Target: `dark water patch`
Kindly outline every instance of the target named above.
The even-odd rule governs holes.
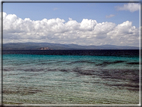
[[[81,60],[79,61],[75,61],[68,63],[67,64],[67,65],[79,63],[85,63],[88,64],[86,63],[90,64],[94,64],[96,63],[91,61],[85,60]]]
[[[20,89],[16,90],[18,89],[12,90],[8,89],[10,90],[6,89],[8,90],[4,89],[3,91],[3,94],[17,94],[24,95],[35,94],[39,92],[42,92],[42,90],[36,89],[31,89],[23,88],[25,89]]]
[[[117,61],[112,61],[114,62],[107,61],[101,62],[103,63],[96,64],[96,66],[100,66],[104,67],[111,64],[116,64],[126,62],[124,61],[119,60]]]
[[[57,62],[42,62],[37,64],[38,65],[51,65]]]
[[[29,69],[19,69],[17,70],[22,70],[28,72],[37,72],[44,71],[46,69],[41,69],[31,68]]]
[[[96,64],[96,66],[100,66],[104,67],[108,65],[107,64],[101,63],[100,64]]]
[[[139,77],[134,77],[136,78],[132,78],[131,81],[135,83],[139,83]],[[141,79],[141,78],[140,77],[140,79]]]
[[[72,71],[77,73],[81,75],[94,75],[94,70],[84,70],[78,67],[77,67],[72,70]]]
[[[139,91],[139,88],[127,88],[127,90],[132,91]]]
[[[10,75],[20,75],[18,74],[7,74]]]
[[[57,71],[66,72],[70,72],[72,70],[68,69],[61,69],[57,68],[55,69],[49,68],[44,71]]]
[[[139,88],[139,85],[134,84],[136,85],[132,84],[106,84],[105,82],[105,85],[112,86],[117,86],[128,87]]]
[[[60,69],[60,71],[65,72],[69,72],[71,70],[67,69]]]
[[[32,79],[31,77],[27,76],[21,76],[20,78],[25,80]]]
[[[82,68],[77,67],[73,68],[72,72],[73,71],[74,72],[80,73],[82,70],[80,69]]]
[[[25,90],[25,93],[21,93],[25,95],[39,93],[37,92],[42,92],[42,90],[34,89],[30,90]]]
[[[96,84],[100,84],[100,82],[98,81],[92,81],[94,82],[90,81],[92,82],[88,81],[82,81],[85,83],[89,83]]]
[[[11,63],[11,65],[16,66],[24,65],[21,63]]]
[[[135,64],[139,64],[139,62],[128,62],[130,63],[126,63],[131,65]]]
[[[114,70],[101,70],[99,74],[97,75],[103,79],[115,79],[129,81],[133,83],[139,83],[139,70],[135,70],[125,69],[118,70],[112,69]]]
[[[126,79],[122,77],[125,75],[124,74],[128,73],[126,72],[128,71],[116,70],[101,70],[99,74],[98,75],[103,78],[117,79]]]
[[[3,92],[2,90],[3,94],[15,94],[19,93],[19,92],[11,90],[3,90]]]
[[[14,71],[14,68],[3,68],[3,71]]]
[[[126,61],[117,60],[119,61],[117,61],[111,62],[114,64],[118,63],[122,63]]]
[[[120,89],[124,89],[124,88],[129,90],[138,91],[139,89],[139,85],[137,84],[130,84],[132,83],[128,84],[129,83],[123,84],[116,84],[118,83],[114,84],[110,84],[104,83],[104,85],[118,87]]]
[[[92,70],[82,70],[84,71],[80,72],[80,74],[85,75],[94,75],[94,71]]]
[[[58,69],[47,69],[47,71],[58,71]]]
[[[79,61],[75,61],[71,63],[89,63],[91,64],[94,63],[92,64],[96,63],[91,61],[86,60],[83,60]]]

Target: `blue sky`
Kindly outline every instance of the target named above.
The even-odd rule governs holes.
[[[58,32],[63,32],[61,35],[57,34],[57,32],[50,32],[54,29],[49,30],[49,32],[44,34],[39,34],[42,38],[46,36],[47,42],[69,43],[79,44],[84,45],[104,45],[103,44],[121,45],[139,46],[138,40],[139,18],[139,11],[138,6],[132,6],[131,4],[125,3],[4,3],[3,6],[3,10],[6,14],[6,16],[4,20],[10,20],[10,19],[6,17],[11,14],[11,18],[15,17],[14,20],[19,20],[19,18],[24,20],[18,23],[23,23],[23,22],[27,23],[29,22],[25,22],[25,18],[29,18],[30,19],[29,23],[31,23],[35,26],[36,21],[42,22],[42,25],[43,23],[42,19],[47,19],[47,21],[51,19],[55,19],[59,18],[60,20],[60,21],[54,20],[58,26]],[[20,36],[22,37],[20,41],[22,42],[22,38],[26,40],[31,41],[28,39],[32,37],[27,36],[23,37],[20,33],[18,37],[13,35],[12,37],[10,37],[10,33],[6,33],[12,30],[7,28],[4,35],[4,40],[8,41],[8,38],[12,39],[14,36],[13,41],[13,42],[17,40]],[[73,35],[78,34],[84,34],[84,36],[80,37],[78,36],[74,37],[74,39],[68,36],[60,36],[62,35],[66,35],[69,34]],[[94,29],[92,31],[88,32],[87,24],[89,27],[89,23],[93,24]],[[130,39],[129,43],[125,43],[121,39],[125,37],[125,39],[129,38],[129,35],[131,39]],[[75,25],[72,24],[76,24],[76,26],[80,26],[80,27],[76,28],[76,29],[80,29],[80,32],[77,30],[75,31],[71,28],[75,26]],[[122,30],[121,25],[125,24],[125,31],[119,31]],[[67,26],[70,28],[65,30],[63,30],[63,26]],[[70,21],[69,18],[70,18],[75,21],[73,22],[69,26]],[[100,41],[95,44],[92,40],[93,39],[97,41],[98,40]],[[13,31],[15,32],[19,32],[19,30],[15,28]],[[73,42],[75,38],[80,40],[80,43],[79,41]],[[108,31],[107,26],[113,27]],[[124,32],[126,32],[127,36],[128,37],[123,36]],[[104,34],[108,35],[106,37],[102,36],[98,36]],[[38,27],[43,28],[43,26],[38,24]],[[28,29],[36,29],[36,32],[38,28],[32,28],[32,27]],[[114,38],[119,40],[120,41],[116,40],[117,42],[116,44]],[[70,31],[72,30],[72,33],[68,32],[68,33],[65,31]],[[19,24],[15,25],[18,29]],[[81,26],[81,22],[82,24],[85,27],[81,27]],[[83,22],[83,19],[88,19],[85,21]],[[85,33],[81,32],[84,28],[84,32]],[[91,36],[87,36],[88,34],[93,35]],[[118,35],[121,35],[122,37],[118,37]],[[136,36],[136,40],[135,41],[134,36]],[[4,28],[6,28],[7,25],[6,24]],[[134,33],[131,36],[130,33]],[[94,20],[97,22],[92,22]],[[59,35],[58,37],[54,35]],[[40,39],[38,35],[37,37],[39,39]],[[62,23],[61,19],[62,20],[64,20]],[[27,33],[29,32],[26,29]],[[116,34],[117,32],[118,34],[117,36]],[[10,39],[9,42],[11,42]],[[8,22],[11,23],[13,22]],[[135,26],[136,28],[133,27]],[[59,29],[60,26],[60,31]],[[56,28],[55,31],[57,30]],[[51,36],[53,37],[48,37]],[[103,42],[106,41],[105,43]],[[86,40],[85,39],[86,36]]]
[[[121,23],[128,20],[133,22],[133,25],[137,26],[138,28],[139,24],[139,11],[133,12],[133,13],[125,11],[118,11],[116,8],[116,6],[122,6],[126,3],[4,3],[3,7],[3,11],[7,13],[8,14],[15,14],[19,17],[23,19],[25,18],[29,18],[32,20],[41,20],[45,18],[49,19],[54,18],[58,18],[56,17],[66,20],[64,21],[68,21],[68,18],[71,18],[80,22],[85,18],[86,19],[94,19],[98,21],[98,22],[109,21],[113,22],[117,24]],[[111,18],[106,18],[107,15],[111,15],[109,14],[114,14],[115,16]]]

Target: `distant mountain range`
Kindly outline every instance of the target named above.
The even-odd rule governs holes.
[[[36,43],[28,42],[26,43],[11,43],[3,44],[3,50],[87,50],[102,49],[139,49],[139,47],[127,46],[123,46],[107,45],[103,45],[99,46],[91,45],[87,46],[74,44],[65,44],[49,43]]]

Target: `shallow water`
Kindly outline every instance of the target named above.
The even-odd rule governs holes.
[[[66,55],[35,55],[13,54],[4,54],[3,57],[3,97],[4,103],[15,103],[38,104],[138,104],[139,102],[139,57],[132,57],[110,56],[88,56]]]

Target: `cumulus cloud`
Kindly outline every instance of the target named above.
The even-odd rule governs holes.
[[[116,7],[118,11],[119,10],[124,10],[128,11],[133,12],[140,10],[140,4],[136,3],[127,3],[129,4],[125,4],[122,6],[118,6]]]
[[[109,15],[106,15],[106,18],[110,18],[116,16],[112,14]]]
[[[71,18],[66,22],[64,21],[66,20],[58,18],[52,19],[32,20],[28,18],[22,19],[18,17],[14,14],[6,14],[4,11],[3,16],[3,41],[4,43],[15,42],[45,42],[54,43],[69,44],[90,45],[102,45],[106,44],[119,45],[125,45],[138,46],[139,44],[139,29],[132,25],[132,22],[128,21],[126,21],[120,24],[116,25],[115,23],[109,22],[105,22],[99,23],[95,20],[89,19],[82,19],[82,21],[81,22],[77,22],[77,21]]]

